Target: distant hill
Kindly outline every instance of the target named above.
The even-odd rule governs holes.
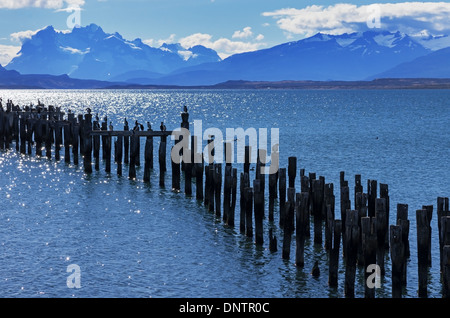
[[[12,70],[7,70],[0,65],[0,88],[5,89],[63,89],[99,89],[108,87],[115,84],[114,83],[103,81],[74,79],[69,77],[68,75],[63,75],[57,76],[42,74],[35,74],[23,75],[16,71]]]
[[[450,47],[436,51],[424,56],[419,57],[409,62],[402,63],[384,72],[369,77],[369,79],[378,78],[418,78],[450,78]]]

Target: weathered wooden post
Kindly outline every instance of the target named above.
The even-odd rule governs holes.
[[[5,128],[6,116],[4,112],[3,107],[0,107],[0,150],[4,150],[5,146]]]
[[[26,115],[27,114],[23,113],[19,116],[19,123],[20,141],[20,153],[25,155],[26,151]]]
[[[443,246],[443,251],[442,256],[443,256],[442,260],[443,260],[442,264],[443,268],[442,279],[443,283],[442,290],[442,294],[443,298],[450,298],[450,245],[447,245]]]
[[[360,174],[356,174],[355,177],[354,194],[355,205],[355,209],[357,209],[356,207],[357,193],[363,193],[363,188],[361,180],[361,176]]]
[[[130,138],[126,133],[124,136],[124,163],[127,164],[129,163],[129,152]],[[126,132],[130,131],[129,124],[126,118],[124,120],[124,126],[123,130]]]
[[[448,198],[441,197],[437,197],[437,215],[439,239],[440,259],[441,272],[443,271],[442,264],[442,252],[443,248],[442,239],[443,238],[441,232],[441,221],[443,216],[449,216],[448,209]],[[447,204],[447,208],[446,210],[446,206]]]
[[[255,241],[256,245],[263,245],[264,240],[263,237],[263,226],[264,208],[263,197],[264,195],[261,188],[261,180],[255,178],[254,183],[254,208],[255,230]]]
[[[32,148],[33,128],[33,120],[29,117],[32,115],[28,114],[26,121],[26,131],[27,147],[27,151],[28,155],[32,156]],[[0,137],[0,148],[1,150],[2,139],[1,134]],[[69,153],[69,164],[70,162],[70,151],[66,151]],[[0,117],[0,127],[1,125],[1,115]],[[1,131],[1,127],[0,129]]]
[[[181,166],[180,168],[181,162],[177,162],[171,157],[172,177],[172,190],[175,191],[180,191],[181,187],[181,182],[180,177],[181,171],[180,173]],[[172,149],[171,154],[172,152],[174,147],[173,145]]]
[[[132,133],[129,140],[130,140],[129,149],[129,176],[128,176],[130,180],[135,180],[136,178],[136,158],[137,146],[138,140],[139,140],[134,131],[132,131]],[[161,175],[160,177],[160,183],[161,181]]]
[[[375,289],[368,286],[367,281],[369,277],[368,268],[371,265],[376,265],[377,236],[375,225],[376,221],[374,217],[361,217],[361,237],[363,252],[364,259],[365,277],[364,281],[366,282],[365,287],[365,298],[375,298]]]
[[[322,244],[323,241],[322,236],[322,212],[324,195],[323,190],[322,180],[313,180],[312,193],[312,200],[313,210],[312,210],[314,225],[314,244]]]
[[[427,210],[416,210],[417,241],[418,261],[418,274],[419,288],[418,295],[422,298],[426,298],[428,294],[427,292],[428,260],[429,234],[428,219]]]
[[[245,146],[245,150],[244,165],[244,173],[246,173],[250,174],[250,170],[251,156],[251,146]]]
[[[335,204],[334,187],[332,183],[330,184],[325,184],[324,193],[324,207],[326,211],[325,218],[325,250],[329,251],[332,247],[332,236],[334,224],[333,224],[335,217],[335,210],[334,212]]]
[[[231,208],[231,201],[232,179],[232,166],[228,165],[225,166],[224,184],[223,209],[223,220],[226,225],[228,222],[230,212]]]
[[[307,192],[296,193],[296,227],[295,226],[296,232],[296,256],[295,263],[297,267],[304,267],[304,247],[306,236],[306,227],[308,224],[307,220],[309,217],[309,193]]]
[[[245,209],[246,207],[245,216],[245,234],[248,238],[253,236],[253,224],[252,220],[253,206],[253,188],[251,188],[247,187],[246,189],[245,187]]]
[[[312,193],[310,186],[310,181],[308,176],[303,175],[302,177],[301,175],[301,192],[304,193],[308,193],[308,197],[306,198],[308,202],[305,203],[307,208],[306,212],[309,216],[306,218],[305,233],[305,237],[310,238],[310,211],[311,201],[310,197]]]
[[[375,180],[368,180],[367,184],[368,204],[368,216],[373,217],[375,216],[375,204],[377,196],[377,181]]]
[[[51,153],[53,138],[53,130],[49,121],[47,120],[44,125],[45,129],[44,140],[45,140],[45,144],[46,156],[48,160],[51,160],[52,157]]]
[[[440,237],[439,239],[441,246],[442,244],[442,248],[440,251],[440,270],[443,275],[444,272],[445,262],[447,261],[444,255],[443,254],[443,250],[444,246],[449,245],[450,245],[450,216],[442,216],[441,219]]]
[[[333,242],[332,247],[330,251],[329,272],[329,278],[328,283],[330,287],[336,288],[338,285],[338,278],[339,256],[339,252],[341,239],[342,227],[342,220],[334,220],[333,225],[334,223],[333,230]]]
[[[153,137],[151,136],[147,136],[146,139],[145,147],[144,152],[144,159],[145,163],[144,164],[144,182],[149,182],[150,180],[150,173],[153,168],[153,149],[154,151],[153,142]],[[153,130],[149,126],[148,131],[148,132],[152,132]]]
[[[231,206],[228,217],[227,224],[230,226],[234,227],[235,223],[235,214],[237,199],[237,169],[233,167],[232,174],[232,188],[231,195],[232,197],[231,202]]]
[[[58,121],[56,121],[55,124],[55,143],[54,141],[55,147],[55,159],[56,161],[60,161],[60,154],[62,143],[63,145],[62,127],[61,123]],[[24,149],[25,151],[25,146]]]
[[[277,188],[276,190],[277,180],[277,175],[275,174],[270,174],[269,177],[269,208],[268,217],[269,221],[273,222],[274,218],[274,205],[276,196]]]
[[[297,157],[289,157],[288,160],[288,172],[289,184],[289,188],[295,188],[295,180],[297,172]]]
[[[422,209],[427,211],[428,230],[429,234],[429,238],[428,243],[429,241],[428,254],[428,266],[432,267],[430,266],[432,265],[431,248],[431,242],[432,232],[431,221],[433,213],[433,205],[424,205],[423,204]]]
[[[84,169],[85,173],[89,174],[92,173],[92,138],[91,134],[92,130],[92,115],[88,112],[85,116],[83,123],[83,132],[82,130],[83,136],[83,145],[82,143],[84,158]],[[58,140],[58,138],[55,139]],[[59,141],[56,142],[59,143]]]
[[[383,198],[376,198],[375,203],[375,216],[376,222],[377,244],[377,263],[380,267],[381,275],[385,275],[384,257],[385,259],[385,238],[386,224],[388,224],[388,221],[386,217],[386,200]]]
[[[117,174],[118,176],[122,176],[122,172],[123,150],[123,142],[124,136],[121,132],[117,137],[115,151],[115,159],[117,163]]]
[[[403,275],[404,265],[406,261],[405,257],[403,241],[402,240],[402,230],[400,226],[396,225],[390,225],[390,252],[392,263],[392,298],[402,298]]]
[[[385,237],[385,241],[384,245],[386,249],[389,249],[389,220],[390,210],[390,206],[389,193],[388,186],[389,185],[380,183],[380,198],[381,198],[385,199],[386,211],[386,220],[387,220],[386,224]]]
[[[201,163],[195,163],[196,175],[196,199],[200,201],[203,201],[203,181],[204,169],[203,162]]]
[[[79,145],[80,129],[80,125],[78,122],[74,122],[72,126],[72,136],[71,141],[72,139],[72,147],[73,159],[74,165],[78,165],[79,163],[79,149],[78,151]]]
[[[290,254],[292,234],[293,230],[292,225],[294,217],[295,211],[295,203],[294,199],[295,195],[295,188],[288,188],[288,200],[285,205],[285,219],[283,232],[283,241],[282,258],[286,260],[290,258]]]
[[[285,224],[285,212],[286,192],[286,168],[280,168],[279,171],[279,224],[281,229],[283,229]]]
[[[350,298],[354,298],[355,295],[354,290],[356,270],[357,243],[359,239],[358,216],[358,212],[355,210],[348,210],[346,214],[347,219],[346,222],[346,226],[344,244],[346,245],[345,266],[346,266],[345,275],[344,289],[345,297]]]
[[[209,212],[213,212],[216,210],[214,209],[215,203],[215,185],[214,178],[215,168],[214,163],[212,163],[207,167],[209,168],[208,170],[209,186],[207,190],[208,190],[208,208]]]
[[[410,224],[408,218],[408,204],[397,204],[397,225],[401,226],[402,242],[404,247],[404,251],[405,255],[404,256],[405,260],[404,265],[402,281],[403,286],[406,286],[407,282],[407,273],[406,269],[407,265],[406,259],[410,258],[410,253],[409,234]]]
[[[159,183],[161,187],[165,187],[165,172],[167,171],[166,166],[166,136],[162,136],[160,141],[159,152],[158,151],[159,159],[160,174],[159,178],[160,182]]]
[[[222,182],[222,164],[217,162],[214,166],[213,174],[214,190],[215,211],[215,214],[217,218],[221,218],[221,202]]]

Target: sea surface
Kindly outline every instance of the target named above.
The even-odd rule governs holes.
[[[14,150],[0,152],[0,297],[76,297],[201,298],[206,297],[229,298],[317,298],[344,297],[344,266],[340,255],[338,289],[328,287],[328,256],[322,245],[313,245],[312,239],[306,241],[305,268],[295,267],[295,235],[292,240],[290,260],[281,258],[282,234],[278,226],[278,201],[275,207],[275,222],[264,221],[264,243],[262,247],[239,232],[239,227],[230,228],[195,199],[195,182],[192,197],[171,190],[171,169],[169,163],[164,189],[159,186],[159,171],[156,156],[150,184],[142,183],[144,155],[141,151],[141,167],[137,169],[138,180],[131,181],[127,179],[128,167],[124,165],[124,177],[118,177],[113,162],[111,175],[104,172],[104,164],[90,176],[83,173],[82,159],[79,166],[65,164],[63,149],[61,162],[19,154]],[[84,112],[88,107],[102,119],[106,115],[116,130],[121,130],[125,116],[132,127],[136,119],[143,124],[150,122],[156,131],[163,120],[169,131],[180,126],[182,109],[185,104],[189,109],[191,129],[195,120],[202,120],[202,129],[217,128],[225,132],[227,128],[268,128],[279,128],[280,154],[280,167],[286,167],[290,156],[298,157],[298,167],[325,177],[326,183],[335,183],[336,218],[340,218],[339,185],[340,171],[344,171],[349,184],[352,203],[355,174],[361,174],[365,192],[368,178],[389,185],[390,205],[390,224],[395,224],[396,203],[409,204],[411,256],[407,265],[407,285],[402,296],[415,299],[418,289],[415,211],[425,205],[434,205],[432,224],[432,265],[429,270],[428,297],[441,297],[436,201],[438,196],[450,197],[450,90],[171,90],[1,90],[0,97],[23,106],[38,102],[61,107],[63,111]],[[386,273],[381,280],[381,288],[376,290],[376,297],[391,297],[391,263],[388,252],[385,259]],[[67,283],[73,273],[67,269],[72,264],[78,265],[81,288],[69,288]],[[355,289],[356,297],[364,297],[364,269],[358,266]],[[273,228],[278,240],[278,252],[271,253],[268,248],[268,227]],[[310,274],[315,261],[319,262],[321,276],[315,279]],[[236,225],[239,218],[239,197],[236,209]],[[238,171],[242,171],[242,164],[234,164]],[[295,188],[301,188],[298,175]],[[155,150],[160,141],[155,138]]]

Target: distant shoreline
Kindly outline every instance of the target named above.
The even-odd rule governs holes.
[[[123,86],[121,85],[113,85],[105,89],[260,89],[303,89],[326,90],[356,89],[381,89],[385,90],[390,89],[450,89],[450,79],[377,79],[372,81],[229,81],[213,85],[184,86],[168,85],[138,85],[132,84]]]
[[[294,89],[317,90],[360,90],[364,89],[368,90],[411,89],[450,89],[450,78],[417,78],[413,79],[397,78],[376,79],[371,81],[296,81],[292,80],[280,81],[245,81],[243,80],[229,81],[213,85],[195,85],[191,86],[167,85],[148,85],[102,82],[85,80],[73,79],[67,77],[63,79],[71,82],[60,81],[62,82],[53,81],[50,83],[39,83],[42,85],[22,85],[18,84],[6,85],[0,85],[0,90],[16,90],[24,89],[35,90],[39,89],[48,90],[56,89],[67,90],[99,89],[106,90],[121,89],[125,90],[140,89],[144,90],[173,89],[186,89],[190,90],[199,89],[253,89],[257,90],[270,89]]]

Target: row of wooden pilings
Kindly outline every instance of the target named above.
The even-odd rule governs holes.
[[[369,284],[373,272],[367,269],[373,268],[379,276],[385,276],[385,255],[389,252],[392,269],[392,297],[400,298],[407,283],[407,262],[410,257],[410,223],[407,204],[397,204],[395,224],[389,225],[391,207],[387,184],[379,183],[375,180],[368,180],[365,192],[360,175],[355,175],[353,205],[352,209],[349,186],[344,171],[340,173],[339,193],[340,197],[340,218],[336,218],[334,184],[325,182],[325,178],[314,173],[305,174],[305,169],[297,169],[297,157],[288,157],[288,168],[282,168],[267,177],[261,171],[265,164],[259,159],[266,156],[266,151],[259,148],[254,180],[250,180],[251,146],[245,146],[245,163],[238,179],[238,170],[229,163],[214,163],[214,139],[208,140],[208,147],[211,151],[207,162],[202,158],[201,163],[193,161],[179,163],[171,159],[173,191],[181,191],[181,172],[184,173],[184,191],[187,196],[192,196],[192,184],[196,186],[195,197],[228,226],[235,227],[237,202],[239,197],[239,231],[247,237],[253,238],[256,245],[264,245],[264,220],[266,216],[266,182],[268,178],[268,223],[275,225],[274,213],[278,212],[278,224],[283,234],[281,257],[290,260],[292,235],[295,235],[295,263],[300,269],[305,266],[305,241],[312,238],[314,244],[322,245],[327,252],[329,261],[328,282],[330,287],[337,288],[338,282],[339,255],[342,255],[345,268],[344,287],[345,297],[355,297],[355,278],[357,266],[363,267],[365,274],[365,297],[372,298],[376,296],[376,284]],[[108,130],[107,119],[100,123],[97,116],[93,122],[90,112],[82,116],[69,112],[66,119],[61,111],[50,106],[24,110],[10,104],[6,111],[0,108],[0,149],[9,149],[13,141],[19,153],[31,155],[34,144],[36,156],[41,156],[44,148],[46,158],[51,159],[53,148],[55,160],[59,162],[61,147],[65,150],[64,162],[77,165],[81,154],[85,173],[92,173],[92,155],[94,159],[94,168],[99,171],[101,158],[107,173],[111,173],[112,148],[118,176],[123,174],[123,163],[128,165],[130,179],[136,179],[136,166],[140,165],[140,137],[146,137],[144,156],[145,163],[143,181],[150,182],[150,172],[153,168],[153,137],[161,138],[158,153],[160,175],[158,184],[165,186],[167,136],[172,134],[161,122],[160,131],[153,131],[149,124],[145,132],[139,123],[131,130],[125,119],[123,131]],[[418,274],[418,297],[427,297],[428,272],[431,265],[431,249],[433,205],[426,205],[416,211]],[[450,298],[450,214],[448,197],[438,197],[437,209],[440,261],[439,267],[442,281],[442,297]],[[278,242],[271,226],[268,232],[269,250],[274,254],[278,249]],[[186,108],[182,115],[181,127],[189,129],[188,114]],[[192,149],[196,149],[197,137],[191,136]],[[231,143],[225,143],[225,152],[230,151]],[[190,151],[193,158],[196,151]]]

